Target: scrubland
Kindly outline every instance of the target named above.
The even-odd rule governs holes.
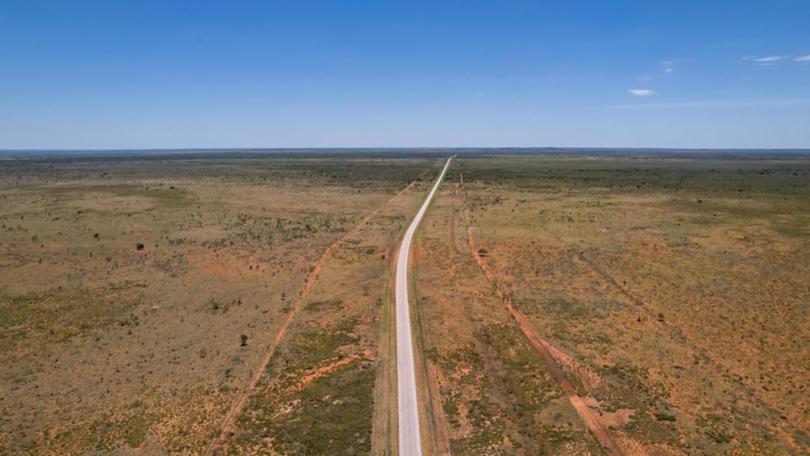
[[[551,156],[473,157],[456,162],[424,228],[418,265],[419,306],[434,410],[443,410],[440,419],[453,453],[594,454],[594,430],[605,430],[616,454],[801,454],[810,448],[808,415],[810,266],[810,162],[806,157]],[[596,422],[589,434],[553,374],[557,367]],[[541,337],[544,350],[534,349],[527,336]]]
[[[101,454],[137,452],[147,454],[200,454],[212,447],[234,402],[238,400],[291,313],[299,306],[301,320],[290,323],[274,358],[233,431],[237,445],[225,448],[248,451],[269,435],[282,452],[317,453],[339,445],[354,446],[359,453],[369,447],[372,420],[369,414],[379,358],[375,353],[388,248],[420,192],[420,177],[438,164],[435,160],[279,156],[275,157],[181,157],[20,159],[0,161],[0,448],[4,454]],[[318,391],[332,389],[333,403],[298,408],[312,419],[332,413],[331,437],[310,442],[321,429],[274,416],[270,428],[252,424],[255,413],[301,400],[325,401]],[[305,303],[301,294],[325,250],[334,245]],[[317,370],[337,360],[355,356],[355,361],[313,377]],[[283,388],[285,396],[271,392]]]
[[[393,281],[398,242],[448,155],[422,151],[407,154],[347,153],[224,154],[0,159],[0,454],[396,454],[396,390]],[[810,450],[807,383],[810,378],[810,158],[803,155],[496,154],[459,151],[418,232],[412,254],[412,312],[425,454],[624,455],[802,454]]]

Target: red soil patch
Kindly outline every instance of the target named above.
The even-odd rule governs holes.
[[[338,360],[325,366],[320,367],[313,372],[302,377],[294,389],[295,390],[303,389],[307,385],[317,379],[343,366],[350,364],[356,360],[360,359],[359,355],[355,354]]]
[[[188,252],[186,257],[191,265],[193,265],[192,270],[201,272],[212,277],[226,277],[230,279],[237,279],[248,270],[248,266],[253,265],[258,265],[260,262],[253,255],[241,256],[226,250],[216,252],[212,252],[207,250],[195,249]]]
[[[291,389],[298,392],[310,383],[323,376],[332,372],[341,367],[352,363],[357,360],[363,360],[372,361],[374,358],[374,354],[371,350],[367,349],[360,354],[354,354],[340,359],[317,369],[311,373],[306,375],[301,378],[296,386]]]

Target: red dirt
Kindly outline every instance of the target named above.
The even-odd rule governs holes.
[[[306,283],[294,305],[281,325],[275,336],[262,357],[257,369],[242,393],[233,404],[222,422],[221,431],[219,435],[209,446],[205,452],[206,456],[212,456],[216,454],[220,454],[236,420],[241,413],[248,399],[261,378],[275,352],[276,348],[284,337],[290,325],[295,319],[311,291],[317,279],[323,264],[337,246],[346,238],[369,221],[377,212],[411,188],[418,180],[414,180],[379,207],[363,216],[361,220],[324,250],[319,259],[315,262],[307,279]]]
[[[559,385],[582,420],[609,455],[622,455],[621,451],[613,441],[607,429],[600,421],[597,414],[589,407],[585,399],[577,394],[575,390],[555,361],[551,351],[563,353],[537,334],[527,317],[515,307],[507,292],[501,286],[495,274],[476,248],[469,215],[469,211],[465,211],[467,222],[467,230],[468,244],[471,254],[486,278],[493,286],[497,294],[505,304],[512,317],[528,340],[530,344],[541,357],[549,372]],[[460,175],[460,182],[463,186],[463,179]]]
[[[303,388],[304,386],[321,377],[341,367],[349,364],[357,360],[364,359],[369,361],[374,359],[374,353],[370,350],[366,349],[360,354],[354,354],[338,360],[325,366],[320,367],[313,372],[301,378],[298,384],[294,389],[299,390]]]
[[[456,216],[457,210],[454,204],[450,209],[450,217],[449,240],[451,252],[460,253],[457,246],[456,237]]]
[[[325,375],[343,366],[350,364],[356,360],[360,359],[359,355],[355,354],[336,361],[325,366],[323,366],[317,369],[312,373],[302,377],[294,389],[299,390],[303,388],[304,386]]]
[[[259,365],[243,393],[233,405],[223,421],[222,431],[217,439],[211,444],[206,452],[207,455],[212,455],[224,445],[234,423],[240,414],[250,395],[258,383],[278,345],[285,335],[290,325],[297,315],[313,286],[321,269],[323,263],[333,250],[333,249],[343,240],[344,235],[327,248],[316,262],[298,299],[279,329],[270,345],[262,357]]]

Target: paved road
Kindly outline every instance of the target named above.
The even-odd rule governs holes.
[[[399,449],[399,456],[422,456],[422,451],[414,363],[413,347],[408,294],[408,267],[411,242],[415,232],[439,186],[443,179],[453,156],[448,159],[442,171],[423,204],[405,233],[398,255],[396,274],[396,308],[397,370]]]

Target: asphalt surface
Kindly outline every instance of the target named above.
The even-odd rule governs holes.
[[[396,307],[396,329],[398,416],[399,456],[422,456],[419,413],[414,366],[413,345],[408,292],[409,288],[408,277],[409,256],[411,243],[415,232],[445,175],[453,156],[448,159],[441,173],[421,207],[408,228],[402,241],[397,260],[395,297]]]

